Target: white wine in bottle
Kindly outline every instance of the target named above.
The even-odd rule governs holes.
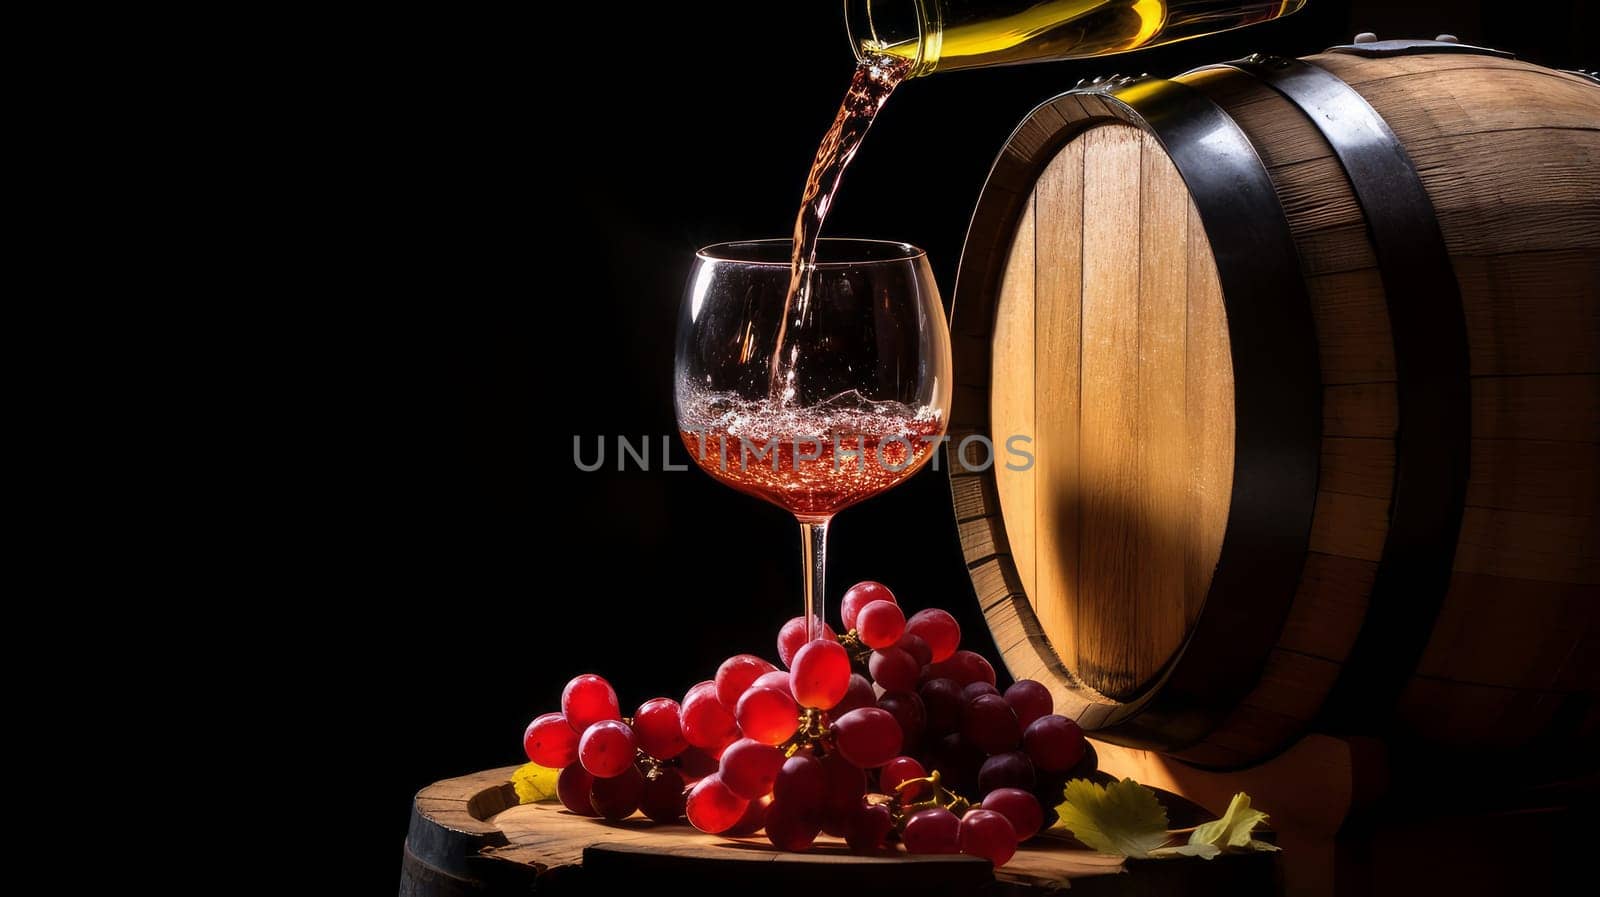
[[[846,0],[847,27],[858,57],[874,51],[911,60],[910,77],[961,69],[1108,55],[1185,40],[1275,19],[1301,9],[1308,0]]]

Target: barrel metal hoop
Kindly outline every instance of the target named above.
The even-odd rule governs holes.
[[[1091,707],[1080,719],[1106,741],[1172,752],[1204,740],[1257,683],[1288,616],[1309,543],[1319,472],[1321,437],[1321,381],[1313,319],[1293,237],[1267,170],[1243,131],[1221,107],[1193,87],[1159,78],[1108,83],[1064,94],[1038,107],[1015,131],[992,170],[973,218],[957,280],[953,330],[958,343],[957,386],[981,383],[991,361],[988,342],[1011,233],[1033,183],[1062,146],[1087,128],[1116,121],[1146,130],[1162,144],[1191,194],[1215,258],[1229,329],[1235,387],[1235,459],[1231,506],[1216,570],[1204,605],[1182,649],[1135,701]],[[987,396],[974,395],[972,406],[956,409],[952,427],[988,433]],[[1032,631],[1040,631],[1026,599],[1013,605]],[[1073,678],[1057,659],[1052,668]]]
[[[1403,40],[1371,41],[1333,46],[1323,52],[1355,55],[1370,58],[1384,58],[1409,55],[1445,54],[1484,55],[1515,60],[1515,54],[1499,49],[1466,44],[1453,40],[1401,39]]]
[[[1393,340],[1399,416],[1390,522],[1361,630],[1324,709],[1324,722],[1335,731],[1354,731],[1360,720],[1381,724],[1420,661],[1451,580],[1455,549],[1462,521],[1470,466],[1470,387],[1467,330],[1460,290],[1432,202],[1407,152],[1380,114],[1351,86],[1327,70],[1301,60],[1257,57],[1227,64],[1278,92],[1301,110],[1333,149],[1364,213],[1383,283]]]

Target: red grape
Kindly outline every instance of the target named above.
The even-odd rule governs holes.
[[[719,767],[719,759],[702,749],[691,746],[678,757],[678,767],[686,783],[692,784],[717,771]]]
[[[950,810],[940,807],[921,810],[911,815],[906,821],[901,837],[907,851],[914,854],[954,854],[960,852],[960,822]]]
[[[926,666],[932,662],[932,652],[926,641],[919,636],[906,631],[895,645],[906,651],[918,662],[919,668]]]
[[[780,629],[777,646],[780,659],[785,667],[791,667],[793,656],[807,641],[803,615],[790,620]],[[837,636],[831,628],[818,617],[816,623],[821,638],[830,641],[836,640]]]
[[[1017,715],[1019,723],[1024,730],[1036,720],[1053,712],[1053,697],[1048,689],[1037,681],[1024,679],[1017,681],[1005,691],[1004,698]]]
[[[1040,803],[1032,793],[1016,788],[1001,788],[990,792],[983,800],[982,808],[1000,813],[1011,823],[1016,834],[1018,843],[1025,841],[1040,831],[1043,826],[1043,813]]]
[[[864,708],[849,712],[838,719],[833,728],[838,750],[852,764],[863,769],[879,767],[900,753],[903,743],[903,735],[898,723],[892,715],[880,708]]]
[[[846,630],[858,629],[858,616],[862,608],[871,603],[880,600],[897,605],[897,600],[891,591],[883,584],[873,581],[864,581],[851,587],[844,595],[841,604],[841,616]]]
[[[756,656],[748,654],[743,654],[728,658],[722,663],[717,672],[714,680],[718,698],[727,710],[734,711],[740,698],[748,687],[760,676],[776,669],[772,664]]]
[[[1086,742],[1082,731],[1076,722],[1059,715],[1052,714],[1041,717],[1030,725],[1024,735],[1025,750],[1037,768],[1047,772],[1060,772],[1068,770],[1077,765],[1085,754]]]
[[[816,817],[824,801],[827,779],[823,764],[811,754],[796,754],[785,761],[775,779],[773,793],[775,801],[798,815]]]
[[[685,812],[689,820],[697,829],[712,834],[718,834],[726,831],[737,824],[748,808],[748,802],[734,794],[721,780],[719,774],[712,774],[703,779],[691,789],[686,800]]]
[[[890,807],[885,804],[870,805],[863,803],[853,815],[848,825],[845,837],[848,847],[857,852],[866,853],[878,851],[885,847],[885,838],[892,829],[894,824]]]
[[[678,771],[668,767],[662,767],[654,778],[646,779],[640,801],[640,809],[649,818],[660,823],[669,823],[677,821],[683,814],[685,799],[685,783]]]
[[[845,696],[829,711],[828,716],[835,719],[855,709],[877,706],[877,694],[871,682],[864,676],[858,673],[852,673]]]
[[[993,755],[1015,749],[1020,742],[1022,733],[1015,714],[1000,695],[984,694],[967,703],[963,714],[962,733],[987,754]]]
[[[681,706],[680,721],[683,736],[690,745],[704,749],[713,755],[740,736],[734,715],[718,699],[715,687],[704,682],[690,689]]]
[[[953,680],[946,678],[936,678],[923,683],[919,691],[926,711],[928,732],[938,735],[951,733],[959,729],[965,702],[961,696],[961,687]]]
[[[590,801],[590,794],[595,778],[579,764],[575,762],[562,770],[557,781],[557,793],[561,803],[571,812],[584,816],[593,816],[597,815]]]
[[[533,720],[525,730],[524,747],[528,759],[537,765],[553,769],[562,769],[577,761],[578,735],[568,724],[564,715],[560,713],[546,713]]]
[[[990,756],[983,764],[978,774],[977,787],[978,793],[986,795],[996,789],[1007,788],[1030,789],[1035,785],[1036,778],[1034,767],[1027,755],[1020,751],[1010,751]]]
[[[593,723],[604,720],[621,720],[620,706],[615,691],[605,679],[595,674],[583,674],[572,679],[564,688],[561,701],[562,712],[571,728],[577,733],[585,732]]]
[[[620,820],[632,815],[638,809],[644,788],[644,779],[636,767],[630,765],[622,774],[609,778],[597,778],[592,785],[590,799],[595,812],[609,820]]]
[[[867,646],[876,649],[891,647],[904,635],[905,623],[904,613],[896,604],[880,600],[868,603],[861,609],[856,621],[856,628],[860,639]]]
[[[736,795],[747,800],[755,800],[772,792],[775,778],[785,761],[784,752],[776,747],[748,738],[742,738],[727,748],[720,761],[720,777],[724,784]]]
[[[978,697],[986,694],[999,695],[1000,693],[994,685],[987,682],[979,681],[968,684],[962,688],[962,696],[964,701],[969,702]]]
[[[632,729],[622,722],[614,720],[602,720],[591,725],[584,733],[579,744],[579,759],[584,768],[598,779],[620,776],[634,765],[636,751],[636,740]]]
[[[798,703],[804,707],[827,710],[836,706],[849,690],[851,673],[850,660],[847,652],[838,642],[818,639],[805,645],[795,654],[791,668],[791,690]]]
[[[659,760],[666,760],[678,756],[689,746],[681,732],[680,705],[676,701],[666,698],[656,698],[642,704],[635,713],[633,727],[640,747],[647,754]]]
[[[849,819],[866,791],[866,777],[864,772],[852,764],[839,753],[835,752],[825,756],[820,760],[824,778],[824,786],[820,810],[824,830],[841,838],[846,832]]]
[[[930,791],[930,786],[925,783],[910,786],[902,791],[898,789],[899,785],[907,780],[923,778],[927,776],[925,769],[916,759],[906,756],[893,758],[879,770],[879,787],[883,793],[891,795],[899,794],[906,801],[918,800]]]
[[[951,614],[941,609],[930,608],[919,611],[910,617],[905,626],[906,631],[923,639],[931,651],[932,661],[936,663],[952,657],[960,646],[961,630],[959,624]]]
[[[750,800],[746,809],[737,822],[723,833],[726,837],[744,837],[752,835],[759,831],[765,826],[769,807],[771,802],[769,798]]]
[[[986,682],[991,685],[995,684],[996,678],[993,668],[984,658],[974,652],[962,650],[957,652],[948,659],[931,664],[924,672],[925,677],[929,679],[943,677],[952,679],[964,687],[975,682]]]
[[[785,692],[790,692],[790,674],[784,670],[773,670],[762,675],[751,683],[751,688],[775,688]]]
[[[968,811],[959,821],[959,846],[962,853],[987,859],[997,867],[1002,866],[1010,860],[1015,853],[1018,841],[1016,833],[1008,819],[998,812],[981,808]]]
[[[901,727],[904,743],[909,746],[917,744],[921,739],[926,727],[926,713],[922,700],[914,691],[888,692],[879,699],[878,706],[893,715]]]
[[[768,809],[766,823],[766,833],[771,843],[779,849],[794,852],[802,852],[811,849],[820,832],[820,826],[812,812],[796,809],[776,798]]]
[[[869,669],[874,680],[887,691],[907,691],[916,689],[920,670],[914,658],[908,652],[892,646],[882,650],[874,651],[869,661]]]
[[[795,734],[798,724],[798,706],[787,689],[780,691],[776,688],[752,687],[741,698],[737,706],[736,718],[740,729],[747,737],[768,745],[780,745]]]
[[[683,782],[692,784],[717,771],[718,759],[700,748],[692,746],[678,756],[678,772],[683,775]]]

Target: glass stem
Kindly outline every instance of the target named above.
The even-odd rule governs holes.
[[[804,609],[807,643],[821,636],[817,623],[825,612],[825,583],[826,537],[829,520],[825,518],[820,520],[801,520],[804,581]]]

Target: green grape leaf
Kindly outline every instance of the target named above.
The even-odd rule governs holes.
[[[558,800],[557,791],[558,770],[542,767],[530,762],[514,771],[511,780],[521,804]]]
[[[1209,860],[1220,854],[1221,849],[1211,844],[1187,844],[1185,845],[1159,848],[1150,852],[1149,857],[1156,858],[1195,856]]]
[[[1063,803],[1056,808],[1059,818],[1057,825],[1068,830],[1083,844],[1101,853],[1130,857],[1146,857],[1168,841],[1166,813],[1153,791],[1131,779],[1124,779],[1104,787],[1086,779],[1074,779],[1065,785]]]
[[[1244,791],[1234,795],[1225,813],[1218,820],[1198,826],[1193,832],[1189,840],[1190,845],[1211,845],[1219,850],[1236,849],[1264,850],[1275,851],[1278,847],[1252,838],[1253,829],[1267,821],[1268,815],[1251,807],[1249,797]]]

